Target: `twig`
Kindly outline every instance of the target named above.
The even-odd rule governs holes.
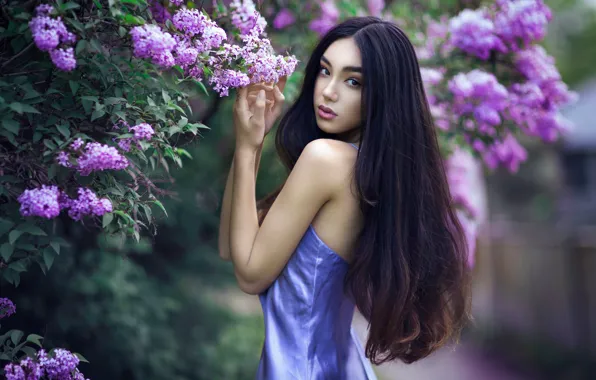
[[[0,70],[7,66],[9,64],[16,59],[22,55],[31,48],[34,44],[32,41],[29,45],[22,50],[0,66]]]

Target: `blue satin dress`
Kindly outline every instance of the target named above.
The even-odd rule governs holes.
[[[310,225],[283,271],[270,287],[259,296],[264,314],[265,332],[265,339],[257,374],[256,380],[377,380],[371,365],[365,356],[362,344],[351,326],[355,306],[351,298],[344,294],[343,283],[349,264],[324,243]]]

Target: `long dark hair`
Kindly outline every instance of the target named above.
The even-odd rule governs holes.
[[[313,94],[322,55],[335,40],[352,37],[361,51],[364,78],[360,148],[355,166],[355,177],[364,223],[346,279],[346,289],[353,297],[356,305],[369,322],[369,334],[365,354],[376,364],[396,359],[410,363],[425,357],[453,338],[457,338],[469,318],[470,296],[470,272],[467,266],[467,249],[462,228],[455,214],[442,159],[415,52],[407,36],[394,24],[371,17],[360,17],[347,20],[329,31],[316,47],[307,65],[302,90],[298,98],[280,122],[276,137],[277,152],[288,170],[292,169],[305,146],[311,141],[320,138],[338,138],[319,129],[314,115]],[[261,222],[281,188],[258,202]]]

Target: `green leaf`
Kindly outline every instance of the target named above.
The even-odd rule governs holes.
[[[118,210],[114,211],[114,213],[118,215],[119,215],[123,218],[130,223],[134,225],[135,223],[135,221],[127,214],[122,211]]]
[[[37,226],[30,223],[24,223],[20,225],[15,229],[37,236],[47,236],[46,232]]]
[[[161,201],[157,200],[152,201],[163,211],[166,216],[167,218],[168,216],[167,212]]]
[[[102,220],[102,225],[104,229],[106,227],[112,222],[114,215],[113,213],[107,213],[103,215]]]
[[[5,243],[0,246],[0,255],[4,260],[5,262],[9,262],[8,261],[12,255],[14,250],[14,246],[8,243]]]
[[[27,268],[25,264],[25,260],[21,260],[13,262],[7,267],[18,273],[21,272],[23,272],[27,270]]]
[[[14,230],[9,233],[9,242],[11,245],[15,245],[14,244],[23,233],[23,231],[18,230]]]
[[[92,113],[90,121],[93,121],[104,116],[106,112],[103,110],[96,110]]]
[[[48,179],[50,179],[50,180],[54,178],[56,174],[58,165],[56,164],[51,164],[53,165],[49,165],[48,170]]]
[[[74,2],[68,2],[59,7],[61,11],[66,11],[72,9],[76,9],[80,7],[79,4],[78,4]]]
[[[57,255],[61,254],[60,253],[61,246],[59,242],[55,241],[51,241],[53,242],[50,242],[50,246],[53,248]]]
[[[19,343],[23,336],[24,335],[22,331],[18,330],[12,330],[10,337],[13,343],[13,344],[17,345]]]
[[[203,83],[195,80],[195,84],[199,87],[200,90],[208,96],[209,96],[209,93],[207,89]]]
[[[15,223],[7,219],[0,218],[0,236],[9,231],[15,224]]]
[[[76,81],[70,80],[69,79],[69,84],[72,94],[75,95],[80,87],[80,83]],[[83,42],[82,40],[79,44],[79,46],[81,42]],[[78,50],[78,46],[77,44],[77,48]]]
[[[179,155],[185,156],[191,159],[192,159],[192,155],[186,150],[182,148],[177,148],[176,151]]]
[[[74,353],[75,356],[82,362],[89,363],[89,362],[85,357],[78,353]]]
[[[66,138],[68,139],[70,137],[70,133],[69,124],[65,123],[66,124],[61,124],[56,126],[56,127],[61,134]]]
[[[169,103],[171,101],[171,97],[169,95],[165,90],[166,89],[162,89],[162,97],[165,103]]]
[[[41,348],[42,347],[41,340],[45,339],[41,336],[36,334],[29,334],[26,339],[26,341],[31,343],[35,344]]]
[[[73,18],[66,18],[71,25],[73,26],[82,33],[85,33],[85,29],[83,24],[77,20]],[[76,53],[80,52],[79,51],[79,44],[77,44],[77,49]],[[78,42],[85,41],[83,40],[82,40]]]
[[[9,106],[11,109],[20,114],[25,113],[23,112],[30,113],[35,113],[39,114],[40,113],[38,110],[31,106],[27,104],[16,102],[12,102]]]
[[[43,142],[45,146],[52,150],[56,150],[57,149],[57,145],[56,147],[55,143],[48,139],[44,139]]]
[[[18,122],[12,119],[3,119],[2,122],[3,127],[7,130],[16,135],[18,134],[20,126]]]
[[[50,269],[53,263],[55,257],[55,253],[53,249],[49,246],[44,249],[43,254],[43,259],[46,266],[48,270]]]

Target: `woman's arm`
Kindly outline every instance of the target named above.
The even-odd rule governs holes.
[[[231,208],[230,239],[231,258],[234,265],[236,278],[241,289],[248,294],[258,294],[267,288],[282,271],[316,214],[325,203],[333,198],[349,176],[344,156],[339,153],[336,141],[317,139],[306,146],[262,224],[259,227],[255,196],[255,179],[252,171],[256,163],[256,153],[248,149],[237,149],[234,156],[233,189]]]
[[[222,259],[229,262],[231,260],[230,251],[230,240],[229,236],[230,226],[230,214],[232,199],[232,192],[234,180],[234,159],[232,159],[232,163],[228,175],[223,196],[219,227],[218,244],[219,254]],[[263,146],[262,144],[256,153],[256,161],[254,169],[255,181],[256,182]]]

